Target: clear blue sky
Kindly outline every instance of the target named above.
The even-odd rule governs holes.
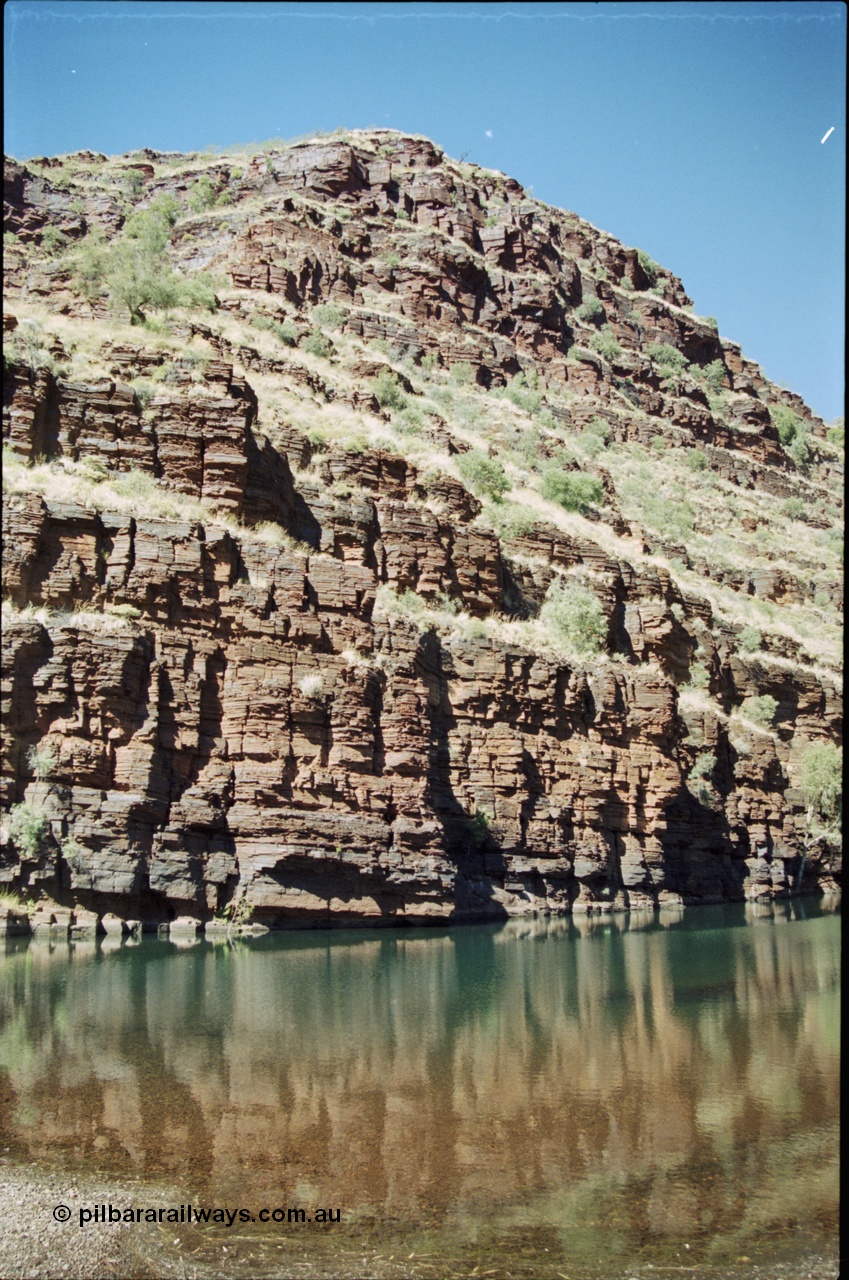
[[[448,152],[513,175],[547,203],[571,209],[628,244],[642,248],[681,277],[700,314],[716,315],[722,334],[739,342],[773,380],[799,392],[827,420],[843,412],[846,8],[840,0],[795,0],[789,3],[458,3],[454,4],[114,2],[82,0],[10,0],[5,10],[5,150],[19,158],[91,148],[111,155],[139,148],[192,150],[340,127],[385,126],[428,135]]]

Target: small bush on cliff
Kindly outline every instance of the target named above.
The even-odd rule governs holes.
[[[781,404],[770,406],[769,413],[780,440],[785,446],[790,445],[795,438],[799,427],[799,420],[796,414],[786,406]]]
[[[762,645],[762,633],[754,627],[746,626],[739,632],[738,641],[740,648],[743,652],[750,653],[758,651]]]
[[[689,775],[690,779],[709,779],[715,769],[717,762],[717,758],[713,753],[707,752],[701,752],[694,762]]]
[[[298,338],[298,328],[290,322],[275,320],[271,317],[263,315],[252,316],[250,322],[255,328],[273,333],[281,342],[290,347],[296,345]]]
[[[725,388],[726,370],[721,360],[717,359],[706,366],[701,372],[703,377],[713,391],[717,393],[721,392]]]
[[[759,695],[750,697],[744,700],[740,708],[741,714],[759,726],[767,727],[773,723],[778,705],[777,700],[770,695]]]
[[[709,673],[705,665],[701,662],[697,661],[690,666],[689,675],[689,687],[700,691],[709,687]]]
[[[480,848],[492,835],[493,814],[488,811],[478,808],[468,822],[469,831],[474,844]]]
[[[475,370],[471,363],[464,361],[451,364],[449,371],[450,380],[457,385],[473,385],[476,381],[476,377]]]
[[[650,286],[656,284],[658,273],[660,269],[659,265],[652,259],[648,253],[642,250],[638,250],[637,254],[639,262],[649,282]]]
[[[815,817],[829,824],[839,817],[842,810],[842,750],[830,743],[813,744],[805,751],[802,761],[802,787],[807,805],[809,825]]]
[[[702,450],[694,448],[687,451],[687,463],[690,469],[695,472],[706,470],[709,465],[706,453]]]
[[[37,321],[25,320],[18,327],[4,342],[4,368],[13,362],[23,363],[34,373],[41,369],[45,369],[51,372],[56,372],[56,363],[49,349],[49,337]]]
[[[333,303],[316,305],[311,312],[313,321],[323,328],[338,329],[342,326],[345,320],[345,312]]]
[[[576,310],[576,316],[581,319],[588,322],[594,322],[602,318],[605,314],[603,305],[597,297],[591,296],[586,299]]]
[[[47,225],[44,230],[41,237],[41,246],[50,257],[58,254],[68,246],[68,237],[56,227],[52,225]]]
[[[8,824],[9,836],[21,855],[26,860],[32,860],[37,857],[48,828],[47,818],[42,809],[26,803],[20,803],[11,807]]]
[[[584,512],[592,505],[600,503],[604,492],[601,480],[581,472],[565,472],[553,465],[543,472],[540,489],[543,497],[560,505],[566,510],[580,513]]]
[[[496,460],[490,458],[480,450],[473,450],[461,455],[457,465],[462,476],[477,494],[487,497],[496,502],[500,501],[504,493],[510,491],[511,485],[500,463]]]
[[[188,201],[190,210],[194,213],[199,213],[211,208],[215,203],[215,192],[211,181],[208,175],[203,174],[192,186],[189,192]]]
[[[687,368],[688,362],[686,356],[680,351],[669,343],[653,343],[648,345],[647,350],[648,355],[663,369],[667,369],[680,374]]]
[[[800,469],[804,469],[810,460],[811,453],[809,432],[800,425],[795,436],[786,451]]]
[[[538,376],[535,371],[531,371],[526,374],[521,372],[511,379],[509,383],[497,393],[528,413],[535,414],[541,409],[543,394],[538,388]]]
[[[181,277],[173,271],[169,256],[171,228],[179,215],[180,206],[172,196],[164,195],[128,219],[122,236],[111,246],[96,241],[86,246],[76,257],[77,284],[87,296],[97,295],[106,287],[113,300],[127,307],[132,324],[145,324],[145,307],[163,311],[179,305],[215,310],[215,281],[205,274],[189,278]]]
[[[407,399],[396,375],[388,370],[384,370],[373,379],[373,385],[375,397],[382,408],[398,410],[404,409],[407,403]]]
[[[303,695],[308,698],[313,699],[320,697],[323,691],[323,676],[319,673],[312,673],[304,676],[298,682],[298,687]]]
[[[61,843],[61,856],[70,869],[78,876],[86,876],[91,874],[91,869],[88,861],[87,852],[76,840],[73,836],[69,836]]]
[[[141,194],[144,188],[144,174],[138,169],[130,168],[125,172],[122,184],[123,192],[130,200],[136,200]]]
[[[555,579],[549,588],[539,616],[556,638],[579,655],[591,656],[601,651],[607,636],[607,624],[601,603],[595,594],[579,584]]]
[[[55,753],[51,747],[47,746],[40,747],[32,746],[27,753],[27,762],[30,768],[39,780],[45,780],[54,772],[58,761]]]
[[[609,325],[605,325],[601,332],[593,333],[590,338],[590,345],[608,360],[613,360],[621,354],[621,347]]]
[[[845,427],[842,418],[837,418],[828,429],[826,433],[826,440],[836,448],[843,450],[845,445]]]
[[[702,805],[709,806],[713,799],[713,789],[711,783],[711,777],[717,763],[717,757],[711,752],[701,752],[695,761],[688,775],[687,783],[690,789]]]
[[[331,354],[332,346],[324,336],[318,331],[313,331],[305,336],[300,343],[301,348],[305,351],[311,354],[319,357],[326,358]]]
[[[781,506],[782,513],[791,519],[804,519],[806,512],[806,503],[800,498],[789,498],[784,501]]]

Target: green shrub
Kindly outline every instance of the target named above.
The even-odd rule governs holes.
[[[24,320],[4,342],[4,366],[10,362],[14,361],[23,362],[33,373],[42,368],[55,373],[55,361],[48,347],[49,338],[38,321]]]
[[[25,860],[32,860],[38,856],[48,825],[46,816],[42,810],[26,803],[20,803],[11,807],[9,818],[9,835],[18,851]]]
[[[500,502],[486,509],[486,519],[491,528],[502,538],[508,540],[526,535],[533,529],[535,522],[535,516],[525,508],[515,503]]]
[[[284,344],[291,347],[296,345],[298,338],[298,328],[290,322],[284,321],[275,321],[272,317],[261,315],[251,317],[250,323],[258,329],[271,332]]]
[[[789,407],[782,405],[776,405],[769,408],[770,416],[776,428],[781,443],[787,446],[795,439],[800,424],[797,416]]]
[[[492,813],[478,808],[473,816],[469,818],[468,823],[469,830],[474,844],[479,847],[483,845],[491,837],[493,817]]]
[[[345,312],[333,303],[315,305],[312,311],[311,316],[314,322],[320,326],[332,329],[339,329],[345,321]]]
[[[770,695],[751,696],[744,700],[740,709],[743,715],[757,725],[767,727],[772,724],[777,710],[778,704],[775,698]]]
[[[473,385],[476,381],[476,377],[474,367],[468,362],[459,362],[450,366],[449,373],[451,381],[459,385]]]
[[[781,510],[783,514],[792,519],[803,519],[806,513],[806,504],[802,498],[791,497],[785,500],[781,505]]]
[[[602,318],[605,314],[603,305],[597,297],[591,296],[581,303],[576,310],[577,317],[585,321],[592,322]]]
[[[638,250],[637,255],[641,266],[649,282],[650,286],[657,282],[658,273],[660,269],[659,265],[644,250]]]
[[[594,459],[607,447],[604,438],[600,435],[592,432],[588,429],[585,429],[575,442],[587,457]]]
[[[327,358],[331,353],[332,347],[319,331],[312,331],[301,340],[300,346],[307,352],[316,356]]]
[[[177,305],[193,309],[200,309],[214,312],[217,308],[217,300],[215,290],[215,282],[212,277],[204,273],[185,279],[177,279]]]
[[[699,689],[704,689],[708,687],[709,683],[709,673],[703,662],[697,661],[690,666],[689,675],[689,683],[692,688]]]
[[[215,203],[215,191],[208,175],[202,174],[189,190],[188,200],[189,208],[193,213],[199,213],[212,208]]]
[[[459,456],[457,465],[462,476],[477,494],[488,497],[496,502],[500,501],[504,493],[508,492],[511,486],[502,466],[497,460],[490,458],[480,450],[472,450]]]
[[[401,431],[412,434],[419,434],[425,424],[425,415],[420,407],[413,402],[407,401],[401,410],[393,415],[393,425]]]
[[[609,325],[605,325],[601,331],[592,334],[589,340],[591,346],[608,360],[613,360],[621,354],[621,347]]]
[[[174,274],[169,257],[170,231],[179,213],[179,205],[173,197],[166,195],[153,202],[148,208],[133,215],[127,220],[122,237],[110,247],[95,243],[77,258],[77,275],[84,292],[97,292],[102,284],[106,284],[113,299],[127,306],[132,324],[143,324],[146,319],[143,308],[164,309],[180,305],[215,309],[214,283],[205,275],[187,279]]]
[[[802,787],[808,808],[808,821],[816,817],[827,822],[840,816],[842,809],[842,750],[831,743],[811,745],[805,752],[802,759]]]
[[[51,256],[60,252],[67,246],[68,242],[67,236],[62,233],[58,228],[52,225],[48,225],[44,229],[41,236],[41,244],[47,253]]]
[[[137,169],[128,169],[125,173],[122,182],[122,187],[125,194],[131,199],[137,199],[141,194],[144,188],[145,181],[143,173]]]
[[[712,390],[718,393],[724,389],[725,385],[725,368],[722,361],[717,359],[706,366],[702,371],[702,375]]]
[[[787,447],[787,452],[798,467],[803,468],[807,465],[810,459],[810,437],[807,429],[803,429],[801,423],[795,437]]]
[[[601,502],[604,490],[601,480],[581,472],[565,472],[555,465],[549,467],[543,472],[540,490],[543,497],[560,505],[567,511],[584,512],[591,506]]]
[[[438,352],[429,352],[422,356],[420,363],[420,368],[423,374],[428,375],[432,375],[440,365],[440,358]]]
[[[743,652],[752,653],[761,649],[762,645],[762,635],[760,631],[753,627],[749,626],[744,626],[741,630],[738,636],[739,647]]]
[[[600,652],[607,637],[607,625],[602,605],[597,596],[579,584],[555,579],[550,586],[540,613],[541,618],[557,638],[580,655],[592,655]]]
[[[76,840],[73,836],[68,836],[61,844],[61,856],[72,871],[77,875],[83,875],[91,874],[86,851]]]
[[[538,412],[541,407],[543,394],[538,388],[538,376],[534,370],[526,374],[521,372],[513,377],[507,385],[498,393],[518,407],[532,414]]]
[[[45,780],[54,772],[58,762],[55,752],[49,746],[39,747],[31,746],[27,753],[27,763],[38,779]]]
[[[149,404],[154,394],[156,389],[152,383],[146,379],[140,378],[136,378],[131,381],[130,385],[135,393],[140,409],[144,410]]]
[[[407,399],[395,373],[385,369],[372,380],[375,397],[382,408],[397,410],[403,409],[407,403]]]
[[[680,373],[687,369],[688,362],[685,355],[669,343],[653,343],[648,345],[647,350],[648,355],[660,365],[675,372]]]
[[[845,429],[842,419],[836,419],[832,425],[826,430],[826,440],[831,444],[840,449],[845,448]]]
[[[609,442],[611,435],[611,428],[608,422],[596,414],[589,421],[585,426],[584,431],[599,437],[605,443]]]
[[[705,452],[697,448],[694,448],[687,451],[687,463],[690,469],[695,472],[702,471],[708,469],[709,464],[707,456]]]
[[[165,249],[170,241],[170,231],[180,216],[180,205],[174,196],[166,193],[158,197],[145,209],[134,214],[127,220],[124,230],[126,236],[132,239],[139,239],[157,249]]]
[[[707,752],[701,752],[695,761],[690,771],[689,776],[690,779],[709,779],[715,768],[717,763],[717,758],[713,753]]]

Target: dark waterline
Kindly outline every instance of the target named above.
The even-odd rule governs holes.
[[[191,944],[144,938],[141,943],[6,944],[0,1034],[1,1143],[17,1161],[172,1187],[182,1203],[239,1208],[339,1208],[342,1222],[333,1228],[246,1226],[224,1260],[209,1231],[179,1228],[174,1235],[217,1275],[281,1274],[282,1258],[304,1258],[321,1274],[355,1274],[364,1256],[385,1260],[386,1276],[402,1255],[405,1275],[437,1275],[440,1268],[530,1276],[614,1276],[648,1267],[694,1265],[705,1275],[752,1263],[767,1266],[836,1247],[838,1202],[839,997],[840,921],[838,912],[808,900],[773,906],[705,907],[657,916],[519,921],[457,928],[289,933]]]

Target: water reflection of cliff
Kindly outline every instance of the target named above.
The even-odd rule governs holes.
[[[830,1152],[838,1095],[839,918],[794,919],[777,917],[738,927],[639,929],[623,918],[601,926],[564,921],[460,929],[447,934],[309,935],[183,948],[153,941],[134,947],[18,948],[4,962],[0,1051],[4,1146],[26,1159],[57,1158],[114,1172],[176,1179],[214,1203],[265,1205],[311,1202],[431,1223],[484,1211],[568,1219],[589,1187],[631,1180],[631,1213],[647,1233],[707,1232],[718,1214],[730,1226],[749,1212],[734,1187],[765,1172],[791,1143],[800,1205],[807,1177],[824,1226],[837,1214],[837,1173]],[[793,1216],[793,1190],[780,1192],[774,1213]],[[744,924],[743,908],[722,918]]]

